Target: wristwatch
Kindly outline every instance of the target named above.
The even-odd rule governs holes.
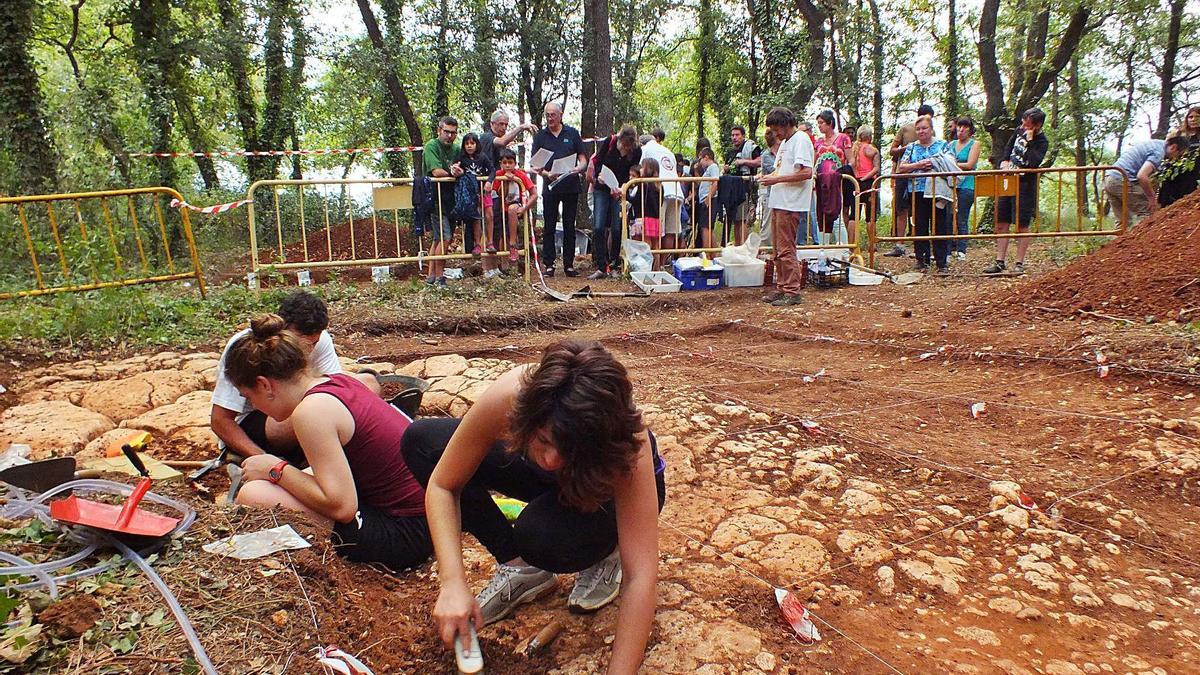
[[[281,460],[270,469],[268,473],[268,480],[273,484],[278,484],[282,477],[283,471],[288,464],[288,460]]]

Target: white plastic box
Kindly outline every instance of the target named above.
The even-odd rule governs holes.
[[[716,260],[724,269],[724,279],[726,287],[760,287],[764,285],[766,262],[757,258],[743,263],[729,263],[719,256]]]
[[[666,272],[646,271],[640,272],[636,271],[631,273],[631,277],[635,284],[646,293],[667,293],[680,292],[682,283],[672,275]]]

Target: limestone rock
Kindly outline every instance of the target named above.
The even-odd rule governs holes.
[[[959,626],[953,632],[960,637],[977,643],[984,646],[999,646],[1001,642],[994,632],[983,628],[971,626]]]
[[[186,393],[205,388],[205,378],[199,374],[176,370],[156,370],[138,374],[128,378],[96,382],[85,390],[78,405],[103,414],[113,420],[125,420],[135,417],[156,407],[172,403]]]
[[[961,588],[955,578],[937,573],[932,565],[922,560],[900,559],[897,564],[901,571],[912,580],[932,588],[939,589],[950,595],[957,595],[961,593]]]
[[[734,553],[755,561],[772,577],[789,581],[796,581],[812,576],[828,569],[830,560],[830,556],[820,542],[810,536],[787,533],[775,536],[763,546],[760,542],[749,542],[734,549]]]
[[[1154,604],[1148,601],[1141,601],[1134,598],[1127,594],[1121,593],[1110,595],[1110,601],[1117,606],[1148,612],[1154,612]]]
[[[466,358],[458,354],[448,354],[431,357],[424,361],[423,373],[418,376],[429,379],[460,375],[471,365]]]
[[[123,427],[145,430],[158,437],[166,437],[181,429],[189,427],[206,427],[210,424],[212,406],[210,391],[200,390],[182,396],[174,403],[160,406],[122,423]]]
[[[114,427],[112,420],[102,414],[72,404],[66,401],[45,401],[12,407],[0,415],[0,448],[5,448],[12,443],[25,443],[32,447],[31,460],[43,459],[51,456],[72,455],[84,448],[87,442]]]
[[[1012,481],[994,481],[989,484],[989,489],[993,495],[1001,496],[1011,504],[1019,504],[1019,494],[1021,491],[1021,485]]]
[[[885,565],[879,568],[876,573],[878,589],[885,595],[892,595],[895,590],[894,570],[890,567]]]
[[[852,561],[861,568],[871,567],[891,560],[894,554],[891,546],[865,533],[853,530],[845,530],[838,534],[836,542],[837,547],[844,553],[849,553]]]
[[[848,514],[852,516],[864,516],[881,515],[892,509],[875,496],[863,490],[851,487],[844,492],[839,502],[841,506],[845,508]]]
[[[1015,529],[1022,530],[1028,529],[1030,525],[1029,512],[1015,505],[1009,504],[1002,509],[998,515],[1005,524]]]
[[[772,519],[748,513],[738,513],[723,521],[712,534],[710,543],[719,550],[728,550],[737,545],[766,536],[785,532],[787,528],[781,523]]]
[[[1015,615],[1022,610],[1022,603],[1014,598],[1004,597],[992,598],[988,603],[988,607],[994,611],[1005,614]]]
[[[1044,669],[1047,675],[1084,675],[1084,671],[1074,664],[1066,661],[1058,660],[1051,660],[1046,665]]]

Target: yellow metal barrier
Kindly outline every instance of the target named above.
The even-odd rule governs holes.
[[[161,200],[183,199],[178,192],[165,186],[119,190],[11,197],[0,197],[0,249],[5,255],[18,252],[30,263],[26,274],[10,262],[0,282],[0,300],[115,287],[194,279],[202,296],[205,290],[201,267],[187,210],[163,210]],[[187,264],[173,256],[172,246],[187,246]],[[55,260],[47,268],[45,259]]]
[[[877,243],[891,243],[945,240],[1011,239],[1092,236],[1115,236],[1123,234],[1126,228],[1129,181],[1126,172],[1116,166],[1085,166],[1026,169],[982,170],[975,171],[894,173],[876,178],[871,187],[878,196],[884,182],[889,182],[893,195],[889,236],[879,236],[877,216],[868,223],[869,265],[874,267],[875,251]],[[930,223],[930,234],[917,236],[911,218],[916,211],[917,195],[910,189],[904,204],[897,201],[896,182],[923,179],[976,177],[974,207],[967,234],[957,234],[957,220],[959,205],[957,190],[953,190],[949,212],[942,220],[949,222],[949,234],[936,234],[935,223]],[[1105,230],[1105,211],[1103,202],[1098,200],[1094,227],[1087,229],[1084,204],[1074,204],[1075,224],[1073,229],[1063,229],[1064,202],[1063,198],[1064,174],[1078,174],[1088,172],[1106,172],[1117,171],[1125,178],[1122,215],[1114,217],[1116,228]],[[1039,180],[1046,174],[1051,174],[1056,191],[1053,230],[1046,230],[1040,203],[1044,194],[1039,188],[1029,228],[1019,226],[1022,196],[1019,186],[1021,176],[1036,175]],[[996,225],[1000,224],[998,209],[992,209],[993,233],[979,232],[979,199],[1012,198],[1013,219],[1019,223],[1008,223],[1018,231],[996,233]],[[905,207],[903,227],[897,225],[896,216],[901,206]],[[1074,201],[1074,181],[1070,181],[1071,201]],[[1104,199],[1101,193],[1096,199]]]
[[[298,180],[264,180],[253,183],[248,190],[248,222],[252,273],[257,274],[261,269],[286,270],[304,270],[409,264],[414,262],[420,268],[434,261],[482,259],[503,262],[509,254],[508,217],[501,203],[503,241],[493,242],[492,219],[484,205],[490,198],[482,188],[488,178],[480,177],[481,249],[495,243],[496,252],[477,255],[465,250],[459,253],[426,254],[426,245],[438,241],[431,233],[412,234],[412,217],[401,213],[413,211],[413,178]],[[445,213],[441,198],[442,190],[453,190],[456,178],[430,178],[436,190],[430,228],[435,228]],[[518,235],[524,240],[525,278],[530,279],[531,213],[526,212],[518,225]],[[354,196],[350,193],[355,187],[369,189],[369,195]],[[259,205],[270,203],[265,224]],[[315,233],[318,246],[315,250],[309,240]],[[496,182],[518,181],[514,178],[499,177]],[[263,199],[267,189],[272,196],[269,202]],[[338,195],[329,194],[336,188]]]
[[[719,253],[725,245],[743,243],[729,237],[730,224],[724,224],[719,246],[715,240],[711,246],[696,245],[702,228],[712,232],[719,219],[714,211],[717,203],[715,195],[719,178],[694,177],[660,178],[634,178],[622,186],[620,191],[622,223],[621,228],[623,239],[630,238],[629,216],[631,212],[629,194],[637,185],[675,182],[686,184],[711,183],[714,194],[711,207],[705,210],[707,221],[704,228],[697,227],[697,218],[698,189],[686,190],[685,202],[688,206],[692,221],[686,245],[663,248],[652,248],[653,254],[682,254]],[[859,220],[856,216],[854,230],[847,226],[847,242],[822,244],[816,243],[795,246],[796,250],[850,250],[853,257],[861,261],[857,233]],[[748,232],[762,232],[770,226],[766,217],[770,210],[760,216],[758,211],[761,206],[757,197],[749,205],[747,227]],[[854,196],[853,212],[857,217],[862,214],[861,186],[855,177],[843,174],[841,178],[853,188]],[[808,231],[814,233],[817,229],[815,212],[809,211]],[[659,190],[659,205],[660,219],[663,212],[663,191]],[[759,176],[742,176],[743,180],[756,183]],[[772,251],[772,246],[765,244],[761,250]],[[846,210],[843,206],[840,216],[844,218]],[[764,186],[759,185],[758,190],[765,190]],[[748,191],[747,200],[752,199]],[[811,238],[806,233],[806,240]],[[644,193],[641,197],[644,203]]]

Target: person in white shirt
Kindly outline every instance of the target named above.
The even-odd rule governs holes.
[[[771,209],[771,224],[774,247],[774,270],[777,292],[763,299],[775,306],[789,306],[799,304],[802,274],[795,247],[796,234],[799,227],[807,227],[807,220],[812,199],[814,150],[812,142],[806,133],[800,133],[796,117],[790,109],[776,106],[770,110],[766,118],[766,125],[780,141],[775,163],[775,173],[760,178],[760,184],[771,188],[767,203]]]
[[[244,458],[265,453],[274,455],[301,466],[304,458],[290,420],[276,421],[254,408],[232,383],[226,373],[226,362],[230,347],[251,330],[246,328],[234,335],[227,343],[217,368],[217,379],[212,396],[211,427],[223,447]],[[279,314],[286,322],[288,331],[300,337],[301,344],[311,349],[308,356],[310,368],[318,375],[342,373],[342,369],[331,337],[327,331],[328,311],[325,302],[311,293],[297,291],[287,296],[280,305]],[[364,372],[354,376],[378,395],[382,391],[374,374]]]
[[[667,180],[678,177],[675,154],[664,146],[665,134],[662,129],[656,128],[650,133],[654,139],[642,145],[642,157],[655,159],[659,166],[659,178],[665,180],[662,184],[663,202],[660,215],[662,230],[662,249],[676,248],[678,235],[682,232],[681,219],[681,210],[684,198],[681,183]],[[670,266],[668,261],[665,265]]]

